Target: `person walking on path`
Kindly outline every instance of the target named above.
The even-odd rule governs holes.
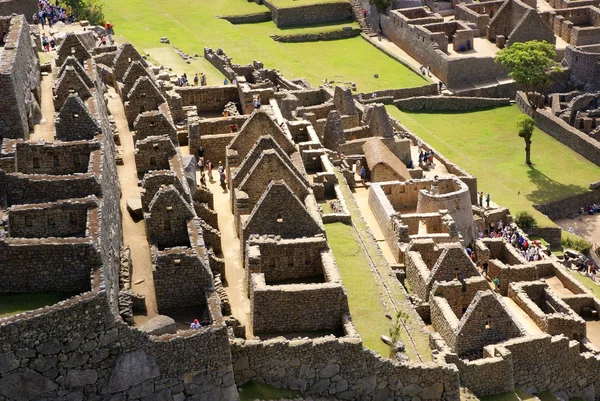
[[[209,160],[208,159],[205,165],[210,182],[214,182],[212,172],[213,167],[214,167],[212,162]]]
[[[220,185],[224,193],[227,191],[226,178],[224,171],[221,171],[220,174]]]
[[[198,86],[199,81],[198,74],[196,73],[193,79],[194,83],[194,86]]]
[[[486,207],[489,208],[490,200],[490,194],[488,193],[486,197]]]
[[[483,207],[483,192],[479,192],[478,195],[478,202],[480,207]]]

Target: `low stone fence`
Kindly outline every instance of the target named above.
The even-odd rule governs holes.
[[[600,203],[600,189],[595,189],[565,199],[541,205],[537,204],[533,205],[535,209],[546,215],[552,220],[569,217],[572,217],[580,213],[580,208],[589,204]]]
[[[257,23],[271,21],[271,11],[266,11],[264,12],[242,15],[232,15],[220,16],[219,18],[226,20],[234,25],[241,24]]]
[[[271,35],[270,37],[274,40],[280,42],[287,42],[291,43],[296,42],[306,42],[327,41],[345,39],[355,37],[360,35],[361,31],[359,28],[343,27],[342,29],[333,31],[314,33],[305,33],[285,35]]]
[[[394,101],[395,106],[404,111],[462,111],[505,106],[510,105],[510,98],[493,98],[471,97],[449,96],[418,96],[405,99],[399,99]]]
[[[393,101],[400,99],[405,99],[420,96],[436,95],[438,92],[438,88],[436,84],[426,84],[422,86],[405,88],[381,90],[362,94],[363,99],[363,103],[382,103],[387,104],[382,100],[389,98]],[[373,94],[375,94],[375,98],[373,98]],[[355,96],[357,100],[358,95]]]

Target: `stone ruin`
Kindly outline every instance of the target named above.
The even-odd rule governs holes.
[[[32,101],[18,97],[38,92],[39,69],[28,57],[29,43],[2,50],[26,54],[16,75],[26,70],[36,87],[0,86],[12,103],[27,107],[3,126],[0,159],[0,294],[65,292],[59,303],[0,319],[0,398],[8,400],[59,399],[194,399],[239,400],[237,388],[250,380],[350,400],[403,399],[458,400],[462,384],[479,396],[513,391],[517,385],[528,391],[563,391],[571,397],[595,398],[600,351],[587,336],[600,302],[553,261],[528,262],[504,239],[477,239],[477,228],[508,217],[508,210],[476,207],[477,179],[452,166],[453,175],[432,178],[422,165],[408,168],[416,138],[388,116],[383,104],[361,105],[347,88],[311,87],[303,80],[290,80],[257,62],[243,66],[233,64],[222,51],[205,50],[206,57],[236,84],[201,87],[175,87],[171,74],[148,63],[131,44],[96,49],[73,34],[66,35],[51,66],[54,114],[52,138],[31,134]],[[368,188],[368,206],[395,257],[395,275],[411,289],[410,300],[429,331],[433,362],[425,364],[386,359],[365,348],[353,324],[346,291],[324,228],[331,222],[353,223],[342,187],[365,185],[355,177],[358,165],[366,166],[373,181]],[[219,205],[219,197],[196,181],[196,158],[202,152],[203,158],[222,162],[227,178],[229,203]],[[468,243],[489,266],[489,275],[500,280],[495,292],[464,249]],[[227,297],[239,290],[250,308],[245,323]],[[219,222],[223,214],[233,225],[224,229],[239,242],[239,250],[225,248]],[[235,253],[244,274],[239,283],[226,266],[224,252]],[[429,27],[460,42],[462,22]],[[27,37],[22,17],[11,17],[11,36]],[[145,284],[136,279],[144,257],[149,269]],[[132,225],[143,234],[126,247]],[[200,329],[190,329],[191,315],[204,322]],[[260,94],[261,108],[254,111],[252,99]],[[213,117],[234,106],[239,113]],[[534,323],[525,328],[520,310]]]

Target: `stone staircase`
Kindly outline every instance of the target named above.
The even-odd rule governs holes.
[[[369,20],[363,17],[363,9],[360,4],[358,0],[350,0],[351,7],[354,20],[358,22],[361,29],[365,34],[371,37],[377,36],[376,32],[371,26]]]

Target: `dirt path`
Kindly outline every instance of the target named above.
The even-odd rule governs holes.
[[[361,211],[363,217],[372,233],[388,263],[393,264],[397,263],[395,259],[392,251],[386,241],[383,233],[375,217],[368,204],[368,197],[369,187],[356,187],[355,190],[354,197]]]
[[[30,135],[30,139],[36,141],[42,139],[48,142],[54,142],[54,108],[52,90],[53,81],[51,75],[42,76],[41,87],[41,101],[42,121],[34,126],[34,132]]]
[[[208,186],[214,195],[214,204],[215,210],[218,214],[219,229],[221,233],[221,238],[222,246],[225,262],[225,278],[227,282],[225,289],[228,295],[230,302],[233,316],[237,318],[247,329],[246,333],[248,338],[252,337],[249,315],[250,313],[250,303],[246,296],[244,283],[245,277],[245,271],[240,256],[240,241],[237,235],[233,216],[230,205],[230,192],[223,193],[218,180],[212,183],[208,182]],[[219,176],[215,169],[212,176],[216,179]]]
[[[565,287],[558,277],[554,276],[553,277],[547,278],[545,280],[555,294],[559,296],[559,297],[570,296],[574,295],[573,292],[566,288]]]
[[[528,335],[535,335],[544,333],[527,314],[524,310],[523,310],[511,299],[507,297],[502,297],[505,304],[508,310],[512,312],[513,314],[525,329]]]
[[[132,274],[132,289],[136,292],[144,295],[146,300],[147,316],[135,316],[135,323],[136,327],[158,314],[153,280],[151,256],[144,221],[135,222],[127,210],[127,198],[133,198],[140,199],[141,188],[137,184],[137,174],[134,156],[134,145],[132,136],[126,119],[122,102],[112,87],[109,91],[109,98],[108,107],[114,117],[121,141],[121,146],[124,164],[123,166],[117,166],[117,171],[121,187],[122,196],[120,202],[124,245],[130,246],[133,269]]]
[[[592,215],[585,214],[582,219],[579,217],[573,219],[567,218],[556,220],[553,222],[563,229],[567,231],[572,228],[574,233],[593,243],[600,244],[600,213]]]

